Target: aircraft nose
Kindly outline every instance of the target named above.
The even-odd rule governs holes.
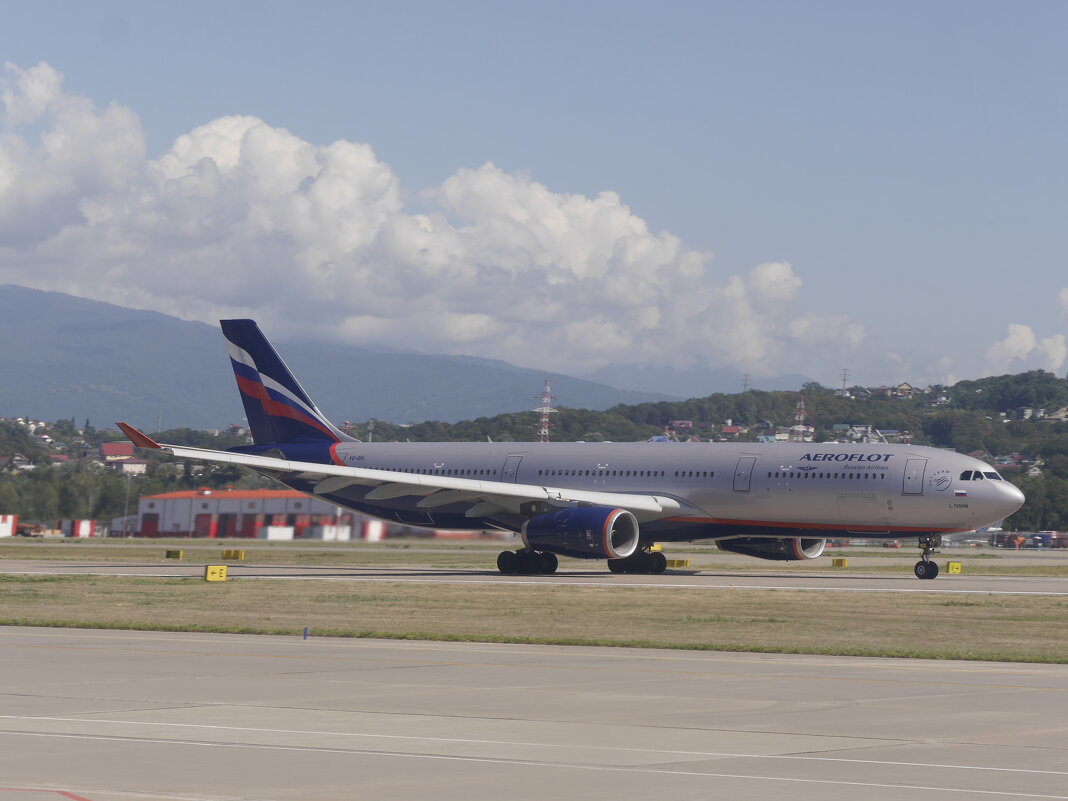
[[[1002,514],[1007,517],[1021,508],[1025,501],[1025,497],[1021,490],[1009,481],[1004,481],[999,484],[998,502]]]

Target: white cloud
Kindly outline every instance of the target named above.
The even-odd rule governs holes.
[[[64,226],[84,222],[78,204],[103,193],[125,191],[144,163],[145,143],[138,118],[130,110],[114,104],[99,112],[88,99],[63,94],[60,90],[62,75],[44,62],[26,71],[6,62],[4,78],[0,79],[0,95],[4,110],[0,132],[0,244],[8,246],[42,242],[58,233]],[[22,131],[41,131],[33,142]]]
[[[986,354],[988,366],[993,374],[1008,372],[1011,363],[1016,360],[1024,360],[1036,347],[1036,337],[1032,329],[1028,325],[1014,323],[1008,326],[1006,336],[988,347]]]
[[[1051,372],[1058,372],[1068,357],[1068,347],[1065,336],[1061,334],[1057,334],[1050,337],[1039,340],[1036,346],[1036,354],[1042,368]]]
[[[1068,358],[1068,344],[1064,335],[1058,334],[1040,340],[1029,326],[1021,324],[1009,324],[1005,337],[989,347],[986,352],[987,364],[991,375],[1008,372],[1013,362],[1019,361],[1024,362],[1024,368],[1037,368],[1055,372],[1061,369]]]
[[[790,264],[782,262],[760,264],[751,271],[748,281],[749,289],[758,297],[767,301],[789,301],[794,299],[800,290],[802,283],[801,279],[795,275]]]
[[[147,160],[139,121],[133,112],[115,104],[99,110],[89,100],[63,93],[61,75],[45,63],[24,71],[10,64],[1,90],[5,113],[0,119],[0,279],[212,322],[222,316],[255,316],[270,334],[330,337],[358,344],[390,344],[426,351],[470,353],[574,372],[611,363],[740,367],[753,374],[814,370],[862,347],[865,329],[844,315],[821,316],[796,310],[803,282],[788,262],[762,263],[743,276],[716,274],[710,254],[691,250],[670,232],[654,232],[611,191],[590,196],[558,193],[524,175],[508,173],[491,164],[459,169],[440,186],[423,192],[427,214],[408,213],[398,178],[367,144],[341,141],[320,147],[251,116],[218,118],[179,137],[160,159]]]

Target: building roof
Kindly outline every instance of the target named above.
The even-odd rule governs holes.
[[[142,496],[143,499],[161,500],[203,498],[217,498],[243,500],[296,499],[309,497],[293,490],[186,490]]]
[[[134,454],[134,447],[132,442],[112,442],[110,443],[102,443],[101,450],[102,454],[106,457],[132,457]]]

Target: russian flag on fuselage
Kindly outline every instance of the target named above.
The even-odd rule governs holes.
[[[350,439],[333,426],[319,411],[253,320],[220,320],[223,333],[227,340],[231,362],[253,439],[256,444],[317,441],[336,442]]]

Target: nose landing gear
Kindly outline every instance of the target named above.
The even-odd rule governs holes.
[[[918,543],[922,550],[921,559],[914,565],[914,572],[917,578],[924,579],[933,579],[937,577],[939,573],[939,569],[938,564],[930,559],[931,556],[940,545],[942,540],[941,535],[922,535],[918,537]]]

